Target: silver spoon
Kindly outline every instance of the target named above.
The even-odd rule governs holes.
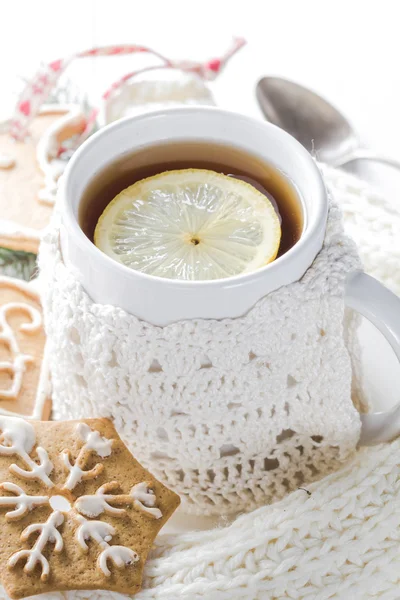
[[[358,137],[348,121],[340,112],[324,99],[314,92],[291,81],[276,77],[264,77],[258,83],[256,89],[256,95],[261,109],[267,120],[285,130],[298,140],[308,150],[315,153],[318,160],[335,167],[341,167],[354,161],[363,160],[369,160],[381,163],[400,170],[400,161],[378,154],[367,148],[363,148]]]

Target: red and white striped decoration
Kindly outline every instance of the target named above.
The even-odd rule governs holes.
[[[150,54],[158,60],[158,64],[130,72],[114,83],[102,96],[103,100],[107,103],[116,91],[128,82],[134,76],[153,69],[166,68],[180,69],[185,72],[192,72],[209,81],[215,79],[228,61],[245,43],[244,38],[235,38],[230,47],[221,57],[208,60],[202,63],[183,60],[171,60],[160,53],[145,46],[133,45],[119,45],[94,48],[77,53],[65,58],[59,59],[41,67],[32,80],[27,83],[19,98],[13,115],[9,123],[9,132],[16,140],[22,140],[27,136],[30,124],[39,112],[41,107],[57,84],[60,77],[74,60],[85,58],[97,58],[107,56],[117,56],[144,53]],[[99,109],[94,107],[87,118],[85,128],[77,142],[77,146],[90,134],[96,121]]]

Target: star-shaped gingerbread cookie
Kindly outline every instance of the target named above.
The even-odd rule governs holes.
[[[22,598],[36,594],[54,591],[104,589],[122,593],[134,594],[140,589],[144,564],[155,537],[179,504],[179,497],[160,483],[136,461],[119,437],[112,423],[108,419],[56,422],[28,422],[17,418],[0,416],[0,575],[4,588],[11,598]]]

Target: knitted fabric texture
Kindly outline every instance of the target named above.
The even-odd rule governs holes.
[[[280,502],[241,516],[231,525],[208,531],[159,536],[145,568],[145,578],[142,591],[134,596],[134,600],[362,600],[370,599],[400,600],[400,441],[390,444],[364,449],[343,469],[308,487],[309,495],[303,490],[296,491]],[[35,600],[124,600],[127,596],[104,591],[92,590],[35,596]]]
[[[131,82],[127,83],[114,93],[105,104],[104,119],[106,124],[121,118],[151,110],[186,105],[211,105],[215,104],[210,88],[198,75],[191,73],[184,73],[178,70],[161,69],[142,74],[141,76],[137,75]]]
[[[393,198],[384,198],[377,189],[356,178],[334,169],[320,165],[321,170],[334,193],[335,199],[339,204],[343,213],[345,232],[355,241],[365,271],[379,280],[400,297],[400,204],[397,197]]]
[[[312,265],[300,281],[281,288],[265,297],[243,317],[218,321],[204,320],[181,322],[161,328],[145,323],[117,308],[93,303],[73,275],[63,264],[59,253],[57,224],[53,224],[41,248],[40,268],[45,279],[44,307],[53,385],[53,407],[56,420],[100,416],[111,417],[119,433],[136,457],[157,477],[181,496],[186,511],[195,514],[224,514],[251,509],[278,500],[290,492],[335,470],[355,452],[360,429],[359,415],[351,401],[351,365],[343,334],[345,276],[359,266],[355,246],[343,232],[340,211],[335,203],[331,203],[324,246]]]

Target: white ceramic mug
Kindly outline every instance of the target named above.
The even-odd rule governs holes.
[[[217,108],[201,107],[184,107],[153,112],[121,120],[101,130],[87,141],[75,154],[65,172],[60,190],[62,215],[61,244],[64,261],[71,267],[87,292],[95,302],[118,306],[139,318],[153,324],[163,326],[178,320],[199,318],[206,319],[234,318],[243,315],[263,297],[282,286],[298,280],[310,266],[322,246],[328,213],[328,199],[323,180],[313,158],[294,138],[275,126]],[[303,203],[304,229],[301,238],[293,248],[272,263],[252,273],[219,280],[193,282],[164,279],[132,270],[106,256],[93,245],[80,228],[78,217],[81,198],[90,180],[107,165],[123,155],[143,147],[164,142],[175,142],[185,140],[214,142],[237,147],[254,155],[278,168],[296,185]],[[356,272],[349,277],[346,290],[346,303],[374,323],[387,339],[400,361],[400,299],[375,280],[362,272]],[[363,415],[362,444],[388,440],[400,433],[400,405],[389,412]]]

